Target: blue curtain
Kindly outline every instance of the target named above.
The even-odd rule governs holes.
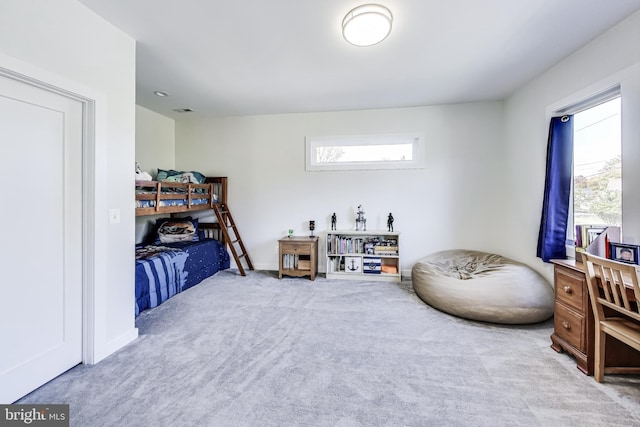
[[[573,145],[573,116],[552,117],[550,125],[547,152],[547,161],[544,197],[538,241],[537,254],[544,262],[554,259],[566,259],[566,238],[570,198],[572,175]]]

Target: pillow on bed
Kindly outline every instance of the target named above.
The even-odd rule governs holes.
[[[194,171],[182,171],[168,170],[158,169],[157,177],[157,181],[170,182],[193,183],[201,184],[205,183],[206,177],[202,174],[198,172]]]
[[[183,218],[162,218],[157,220],[152,235],[154,244],[181,242],[194,242],[200,240],[200,235],[198,227],[198,218],[185,217]]]

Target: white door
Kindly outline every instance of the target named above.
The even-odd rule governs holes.
[[[11,403],[79,363],[82,357],[82,107],[81,102],[0,75],[0,243],[0,404]]]

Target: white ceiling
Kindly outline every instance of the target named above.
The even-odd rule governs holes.
[[[212,115],[219,116],[389,108],[504,99],[513,91],[640,8],[640,0],[381,0],[394,14],[392,34],[383,42],[372,47],[354,47],[341,38],[341,21],[349,9],[367,2],[348,0],[79,0],[85,5],[137,40],[137,104],[173,118]],[[192,108],[195,113],[179,114],[171,110],[185,107]],[[171,96],[163,99],[152,94],[156,90],[167,91]]]

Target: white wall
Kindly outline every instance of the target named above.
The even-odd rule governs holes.
[[[136,106],[136,128],[135,159],[143,171],[148,172],[155,178],[158,169],[173,169],[175,166],[175,121],[172,119],[147,109],[140,106]]]
[[[96,362],[138,336],[134,324],[134,276],[133,251],[134,221],[133,196],[135,129],[135,42],[123,33],[74,0],[43,1],[31,0],[3,0],[0,4],[0,66],[10,68],[20,63],[23,70],[36,70],[37,77],[46,76],[54,83],[81,94],[95,96],[97,113],[96,153],[99,161],[96,166],[95,201],[96,210],[95,243],[95,303],[94,348]],[[108,225],[108,208],[121,208],[121,224]]]
[[[548,278],[552,279],[552,268],[535,257],[544,185],[548,126],[553,106],[567,105],[616,83],[622,81],[623,101],[623,225],[625,241],[638,243],[640,239],[640,167],[640,111],[640,13],[636,13],[529,83],[505,101],[505,164],[507,171],[504,190],[503,217],[506,238],[502,246],[506,252],[544,272]]]
[[[330,213],[337,212],[339,227],[352,227],[356,206],[363,203],[369,223],[383,229],[387,212],[394,212],[396,229],[403,231],[403,269],[406,274],[416,260],[432,251],[456,247],[473,248],[497,252],[532,266],[552,281],[552,268],[535,257],[544,182],[548,125],[552,107],[586,96],[617,80],[623,85],[623,193],[624,241],[640,243],[640,169],[633,166],[640,163],[640,70],[640,13],[636,13],[518,90],[504,102],[370,111],[359,111],[182,120],[176,123],[176,168],[195,169],[211,175],[228,175],[230,179],[230,204],[257,268],[274,269],[278,266],[275,241],[291,227],[299,234],[307,234],[307,221],[314,218],[320,233],[328,227]],[[420,171],[304,172],[304,136],[422,131],[428,138],[428,167]]]
[[[278,270],[277,242],[291,227],[300,235],[308,235],[308,220],[316,220],[316,234],[322,235],[329,228],[331,213],[337,213],[338,228],[353,229],[357,205],[363,204],[368,229],[386,229],[386,217],[391,211],[395,218],[395,230],[401,232],[402,270],[407,275],[416,260],[434,251],[459,247],[501,252],[501,247],[493,229],[499,224],[496,215],[496,201],[502,186],[502,103],[479,103],[471,104],[399,109],[274,115],[185,120],[176,122],[176,168],[191,169],[215,176],[229,176],[229,205],[256,269]],[[420,132],[426,136],[427,167],[419,170],[306,172],[304,168],[305,136],[391,133]]]
[[[136,105],[136,129],[135,158],[142,170],[151,174],[155,180],[158,169],[175,169],[175,121],[172,119],[147,109]],[[159,216],[150,216],[136,217],[135,226],[135,243],[142,243],[147,234],[150,226]]]

